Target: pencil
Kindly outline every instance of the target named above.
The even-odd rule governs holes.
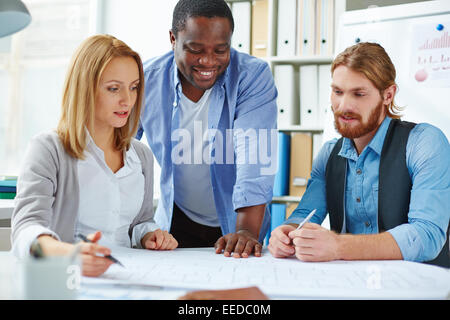
[[[120,266],[124,267],[124,265],[119,261],[117,259],[110,255],[108,255],[104,257],[110,260],[115,263],[119,264]],[[84,241],[90,243],[94,243],[91,241],[85,236],[79,233],[75,235]]]
[[[298,225],[297,230],[302,228],[304,224],[306,224],[312,217],[315,214],[316,210],[315,208],[314,210],[312,210],[304,220]]]

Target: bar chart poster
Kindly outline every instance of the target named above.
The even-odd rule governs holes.
[[[432,24],[418,25],[414,25],[412,37],[411,74],[412,81],[418,85],[431,88],[444,87],[450,87],[450,21],[437,21]]]

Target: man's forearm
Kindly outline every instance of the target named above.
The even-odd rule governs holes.
[[[264,217],[265,208],[265,204],[260,205],[251,206],[238,209],[237,212],[238,212],[236,224],[236,232],[243,231],[247,231],[251,233],[256,239],[258,239],[262,222]]]
[[[387,232],[384,232],[379,234],[363,235],[342,234],[338,236],[338,256],[340,260],[402,260],[403,258],[400,249],[397,244],[397,243],[391,234]]]

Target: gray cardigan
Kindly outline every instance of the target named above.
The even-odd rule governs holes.
[[[17,193],[11,222],[12,228],[11,239],[13,253],[21,237],[21,233],[29,226],[38,225],[54,232],[61,241],[73,243],[79,203],[79,188],[77,170],[77,159],[69,155],[65,150],[56,132],[46,132],[35,136],[30,143],[23,161],[17,184]],[[154,222],[153,201],[153,156],[149,148],[134,138],[132,144],[142,164],[142,171],[145,179],[143,204],[138,214],[130,225],[128,233],[131,239],[133,227],[138,224],[145,222]]]

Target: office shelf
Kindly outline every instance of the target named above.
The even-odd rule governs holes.
[[[302,197],[298,196],[274,196],[272,199],[272,203],[296,203],[300,202]]]
[[[306,133],[319,134],[323,133],[323,128],[319,127],[309,127],[298,125],[290,125],[292,126],[287,126],[279,128],[278,129],[279,131],[284,132],[301,132]]]

